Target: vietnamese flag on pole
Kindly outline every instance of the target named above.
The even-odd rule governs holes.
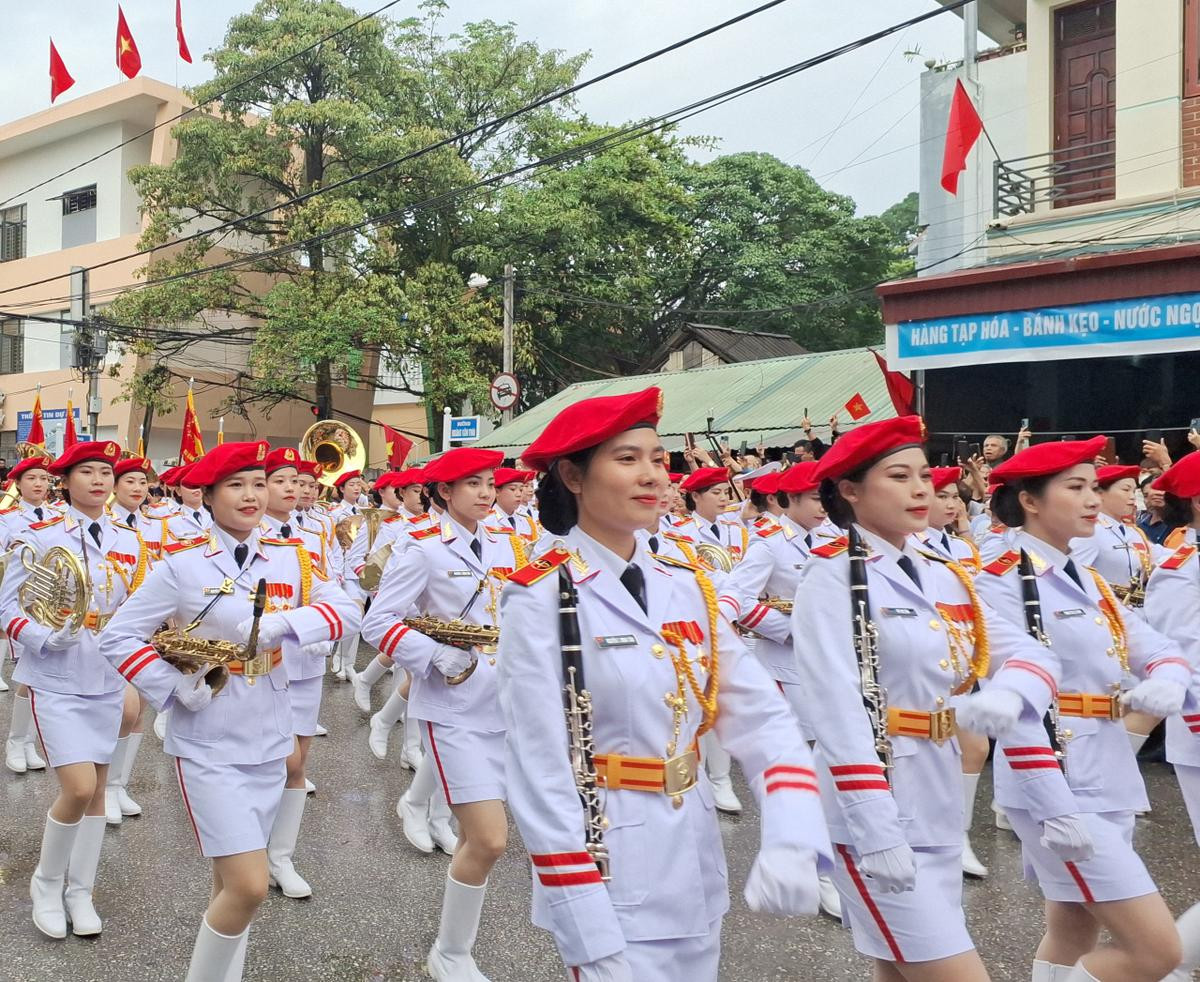
[[[394,470],[401,470],[413,445],[413,442],[391,427],[386,424],[380,423],[385,435],[388,464]]]
[[[188,63],[192,63],[192,57],[190,53],[184,33],[182,19],[181,0],[176,0],[176,24],[179,55],[181,59]]]
[[[75,80],[70,74],[59,54],[52,39],[50,39],[49,71],[51,83],[50,96],[52,104],[56,98],[75,84]]]
[[[116,62],[119,69],[127,78],[132,79],[140,72],[142,64],[138,48],[129,28],[120,5],[118,5],[118,16],[116,40]]]
[[[68,396],[66,411],[66,417],[63,440],[63,451],[65,451],[79,442],[76,432],[74,421],[74,412],[72,403],[72,399]]]
[[[947,192],[956,195],[959,175],[966,167],[967,158],[983,130],[983,123],[961,81],[957,79],[948,122],[942,169],[941,184]]]
[[[856,393],[844,406],[846,411],[854,421],[858,421],[870,414],[870,410],[860,393]]]
[[[204,450],[200,429],[195,409],[192,387],[193,383],[190,379],[186,400],[186,407],[182,430],[179,457],[182,463],[191,463],[203,456]]]
[[[45,438],[40,397],[40,385],[38,385],[35,398],[30,429],[26,441],[44,449],[45,445]]]
[[[872,349],[873,354],[884,377],[888,392],[898,416],[906,416],[912,414],[915,389],[909,377],[902,373],[889,370],[886,360],[877,352]]]

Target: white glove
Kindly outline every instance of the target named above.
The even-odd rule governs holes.
[[[1077,815],[1067,815],[1048,819],[1042,822],[1041,844],[1064,862],[1079,862],[1091,859],[1094,853],[1094,846],[1089,832],[1081,817]]]
[[[579,982],[633,982],[631,970],[623,953],[619,953],[576,967],[573,976]]]
[[[860,857],[859,868],[863,874],[870,878],[886,893],[900,893],[914,890],[916,874],[914,852],[908,844],[864,854]]]
[[[744,897],[751,910],[781,915],[810,916],[818,914],[819,899],[816,856],[812,850],[799,846],[770,846],[759,852],[751,869],[744,891]]]
[[[298,654],[302,656],[321,657],[328,657],[331,651],[331,643],[326,640],[321,642],[316,642],[300,647]]]
[[[976,693],[962,697],[955,704],[957,723],[964,728],[992,738],[998,738],[1004,735],[1019,721],[1025,702],[1016,692],[996,687],[987,687]]]
[[[1161,718],[1174,715],[1182,709],[1187,690],[1185,686],[1179,683],[1164,679],[1147,678],[1134,687],[1121,695],[1121,703],[1131,710]]]
[[[69,649],[78,644],[80,630],[72,629],[69,625],[65,626],[56,630],[46,638],[43,644],[44,649],[61,652]]]
[[[260,619],[257,646],[258,651],[271,651],[277,649],[284,638],[292,634],[291,629],[282,613],[275,612],[266,614]],[[254,622],[252,616],[238,624],[236,629],[240,640],[243,644],[248,642]]]
[[[203,710],[211,701],[214,696],[211,687],[205,682],[202,674],[184,674],[177,682],[174,689],[175,703],[192,712]]]
[[[473,660],[472,654],[468,651],[446,644],[439,644],[432,657],[433,664],[445,677],[453,677],[461,674],[469,668]]]

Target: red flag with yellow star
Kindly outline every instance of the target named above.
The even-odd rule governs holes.
[[[856,393],[844,406],[845,410],[850,416],[852,420],[857,421],[869,415],[870,411],[863,397],[860,393]]]
[[[68,396],[66,411],[66,417],[63,440],[63,450],[65,451],[79,442],[76,432],[74,421],[74,412],[71,398]]]
[[[142,63],[136,43],[130,31],[122,10],[119,4],[116,40],[116,62],[119,69],[127,78],[132,79],[141,71]]]
[[[386,424],[380,423],[385,435],[387,456],[389,465],[394,470],[402,469],[409,453],[413,446],[413,442]]]
[[[49,71],[51,82],[51,103],[55,101],[57,97],[74,85],[75,81],[65,65],[52,39],[50,39]]]
[[[35,396],[35,401],[32,413],[32,418],[30,430],[26,439],[28,442],[44,449],[45,445],[45,436],[39,385],[39,390]]]
[[[191,382],[187,393],[185,415],[181,435],[179,458],[182,463],[191,463],[203,456],[204,450],[200,429],[195,409]]]

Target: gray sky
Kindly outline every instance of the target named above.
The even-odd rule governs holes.
[[[956,14],[950,13],[701,115],[685,123],[686,131],[719,137],[719,153],[760,150],[808,168],[827,188],[852,196],[863,213],[877,213],[917,187],[918,81],[925,58],[954,59],[962,53],[962,24]],[[612,122],[662,113],[934,8],[934,0],[791,0],[785,4],[583,93],[580,106],[595,119]],[[487,18],[513,21],[520,35],[547,47],[593,52],[583,77],[599,73],[755,6],[753,0],[513,0],[502,5],[481,0],[451,0],[445,33],[464,22]],[[51,34],[76,83],[59,102],[121,81],[114,62],[116,3],[109,0],[0,0],[0,15],[8,42],[0,73],[0,123],[49,107],[48,38]],[[176,57],[173,0],[123,0],[122,5],[143,59],[143,74],[181,85],[195,84],[211,74],[201,54],[218,45],[230,16],[253,8],[252,0],[183,0],[184,26],[195,64],[186,65]],[[389,14],[400,18],[416,11],[416,0],[393,7]],[[355,0],[348,5],[364,12],[380,7],[384,0]]]

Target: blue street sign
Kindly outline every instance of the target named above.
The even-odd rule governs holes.
[[[450,417],[450,440],[457,442],[468,442],[480,439],[480,428],[481,416],[470,416]]]
[[[49,434],[56,423],[59,430],[65,425],[66,413],[65,409],[42,409],[43,429]],[[33,411],[20,411],[17,415],[17,438],[18,442],[27,440],[32,425]],[[91,439],[80,434],[80,409],[72,407],[76,431],[82,441]]]

